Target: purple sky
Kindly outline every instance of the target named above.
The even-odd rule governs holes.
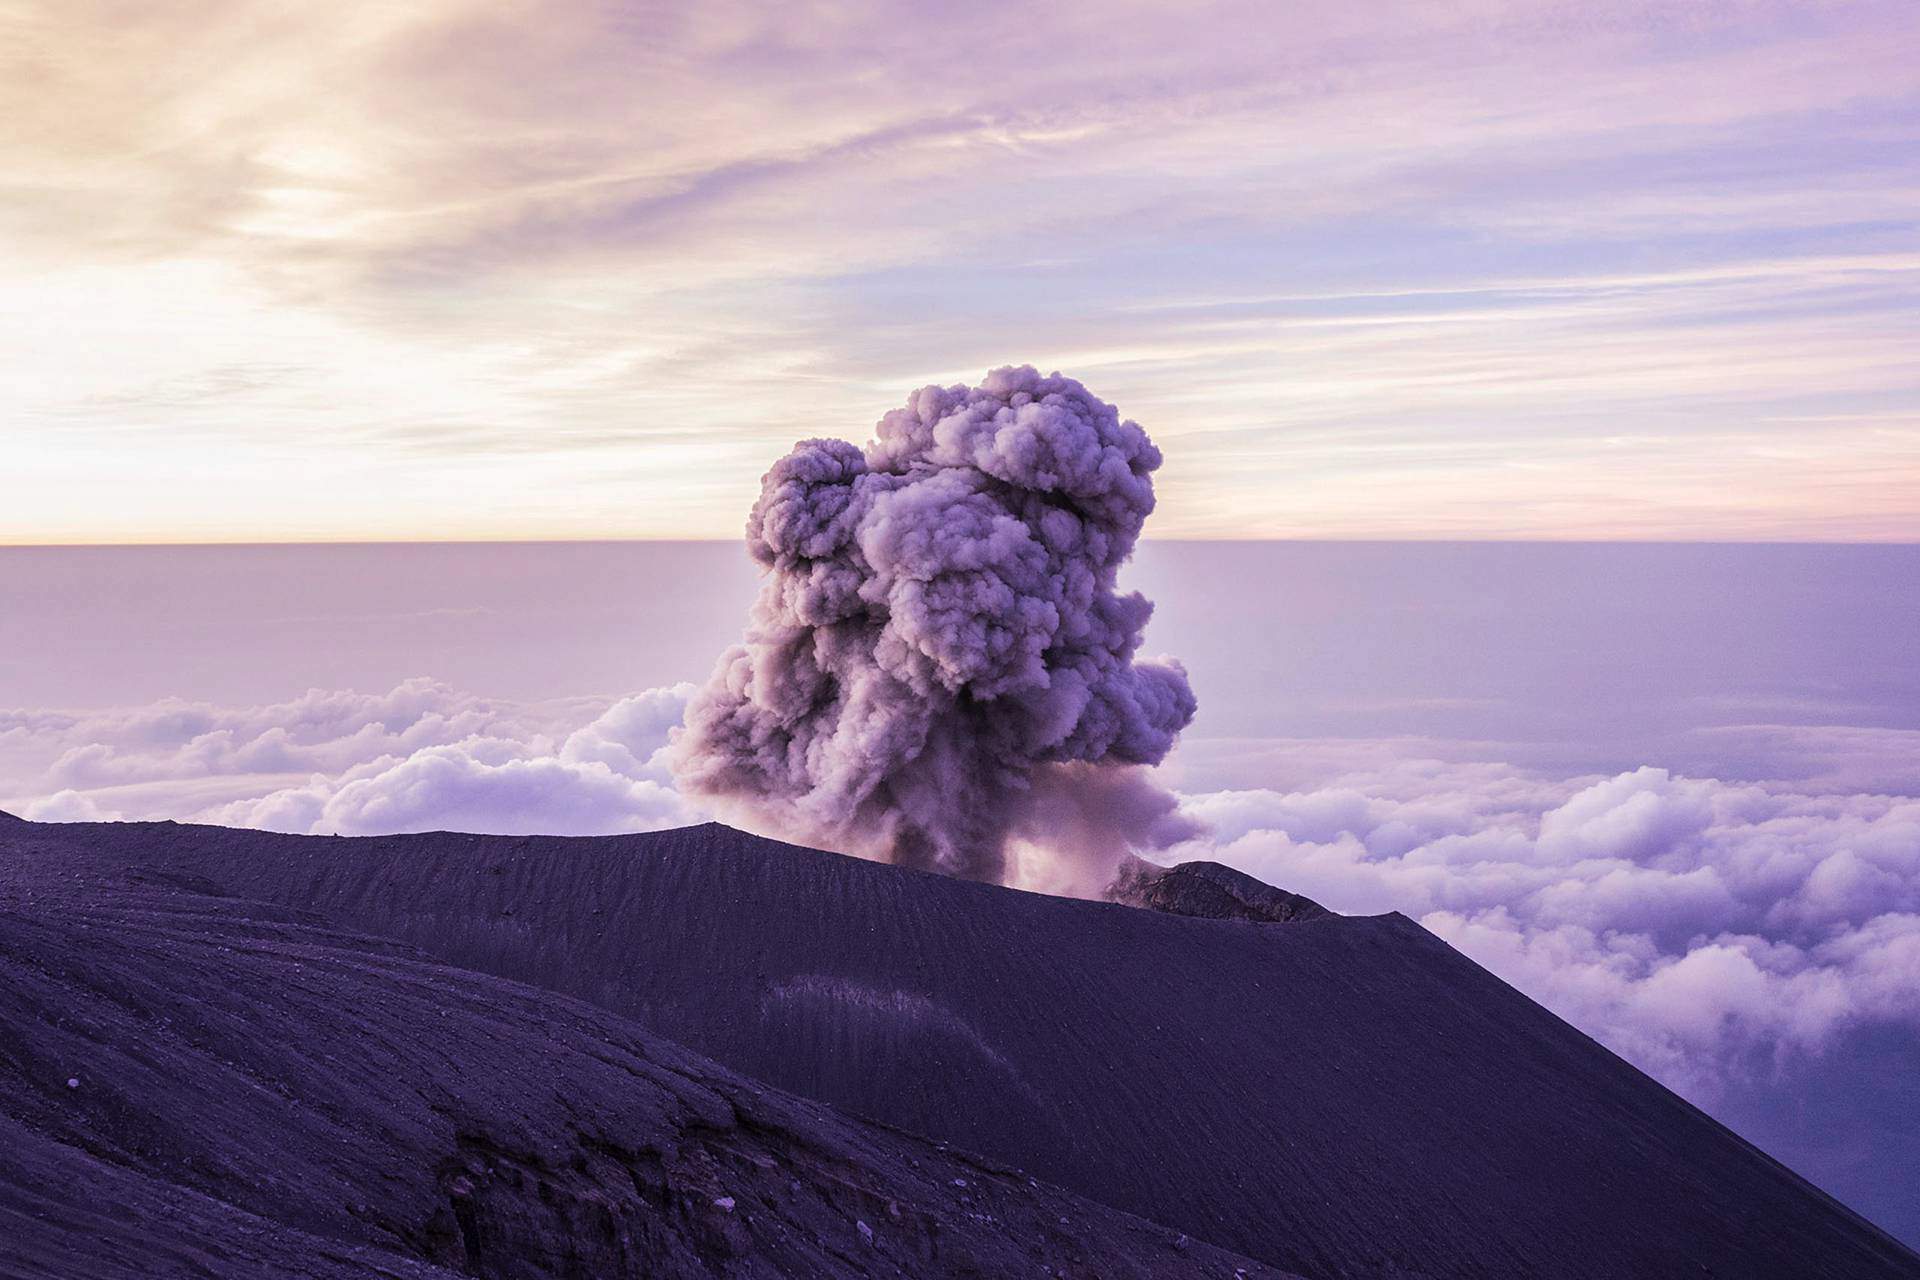
[[[198,4],[43,4],[7,11],[0,93],[0,449],[9,481],[0,542],[526,537],[732,537],[765,463],[803,435],[858,436],[914,387],[1024,361],[1079,377],[1164,445],[1159,536],[1534,537],[1910,540],[1920,536],[1920,238],[1920,30],[1907,0],[1850,2],[1098,5],[544,5],[442,0],[338,8],[216,1]]]

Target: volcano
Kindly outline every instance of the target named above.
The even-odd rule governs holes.
[[[1293,1275],[1309,1277],[1920,1277],[1920,1259],[1826,1195],[1401,916],[1346,917],[1209,863],[1138,874],[1118,904],[1048,897],[800,848],[714,825],[626,837],[304,837],[171,824],[46,824],[0,823],[0,1108],[0,1265],[17,1275]]]

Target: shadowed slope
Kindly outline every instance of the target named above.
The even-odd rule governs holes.
[[[1401,917],[1305,919],[1283,925],[1195,918],[1019,893],[796,848],[711,826],[645,836],[579,840],[431,835],[361,839],[297,837],[167,825],[46,828],[129,861],[205,876],[236,893],[311,907],[354,927],[411,941],[455,963],[579,995],[778,1086],[998,1157],[1091,1197],[1313,1277],[1461,1276],[1790,1278],[1920,1276],[1913,1255],[1670,1093]]]
[[[406,946],[342,932],[305,913],[217,895],[211,885],[173,872],[117,872],[81,855],[15,840],[0,846],[0,1275],[41,1280],[170,1276],[355,1278],[882,1277],[1042,1274],[1076,1277],[1277,1274],[1101,1205],[749,1082],[594,1007],[551,993],[430,962]]]

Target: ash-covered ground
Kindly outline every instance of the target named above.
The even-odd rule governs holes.
[[[1920,1262],[1896,1242],[1400,916],[1343,917],[1194,868],[1156,889],[1168,911],[1047,897],[783,845],[712,825],[653,835],[576,839],[426,835],[352,840],[166,824],[8,824],[0,832],[1,1065],[7,1142],[0,1145],[0,1262],[14,1275],[1183,1275],[1661,1277],[1920,1277]]]

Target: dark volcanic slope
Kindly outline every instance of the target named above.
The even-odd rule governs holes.
[[[1017,893],[794,848],[711,826],[651,836],[582,840],[422,836],[357,840],[289,837],[165,825],[44,828],[147,866],[206,876],[235,893],[312,907],[362,930],[407,939],[457,964],[573,993],[778,1086],[998,1157],[1081,1193],[1314,1277],[1457,1276],[1790,1278],[1920,1276],[1914,1255],[1400,916],[1308,919],[1286,924],[1195,918]]]
[[[214,894],[210,885],[160,872],[126,874],[18,838],[0,845],[0,1276],[53,1280],[160,1276],[490,1278],[1046,1275],[1087,1277],[1278,1274],[1103,1206],[751,1083],[586,1003],[428,961],[408,947],[341,932],[305,914]]]

